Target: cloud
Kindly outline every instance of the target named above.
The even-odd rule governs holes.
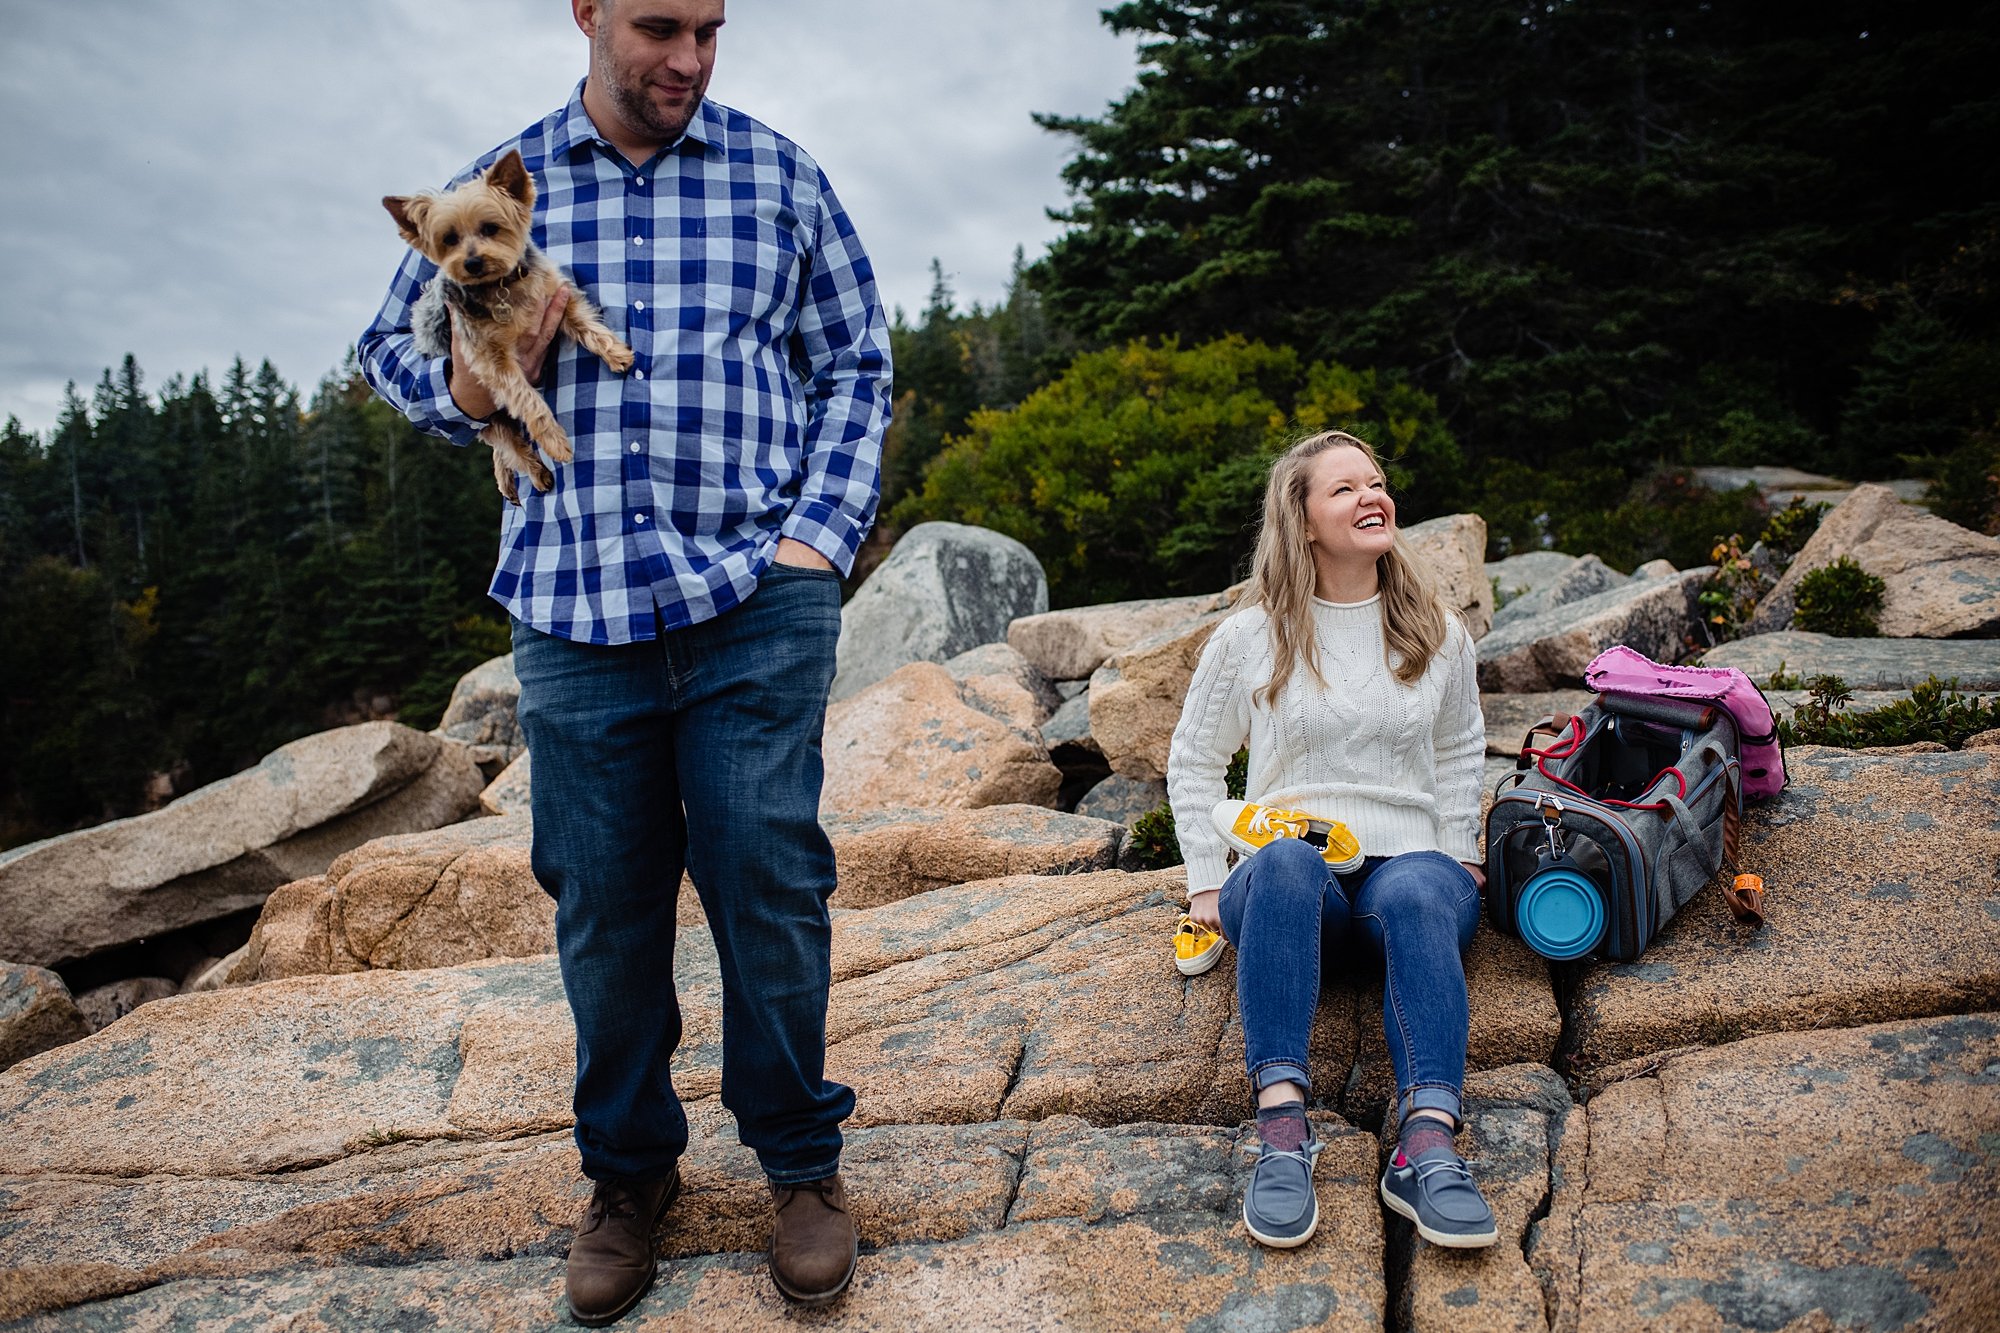
[[[336,364],[373,312],[402,248],[378,198],[435,182],[563,102],[584,70],[586,47],[561,0],[348,0],[334,5],[216,5],[198,0],[153,0],[149,4],[11,5],[0,69],[0,116],[12,129],[0,139],[0,178],[8,182],[0,220],[0,410],[41,431],[55,422],[66,380],[84,388],[131,351],[155,384],[169,374],[268,358],[307,389]],[[927,299],[931,258],[940,259],[963,304],[1000,298],[1016,245],[1035,255],[1059,230],[1045,212],[1066,202],[1058,173],[1071,145],[1033,125],[1032,111],[1094,115],[1133,82],[1133,45],[1102,28],[1095,6],[1070,0],[882,0],[835,5],[823,0],[734,0],[710,93],[798,140],[827,170],[869,248],[888,299],[914,313]]]

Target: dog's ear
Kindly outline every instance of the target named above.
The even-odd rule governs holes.
[[[383,206],[395,220],[399,230],[406,241],[413,246],[420,245],[422,220],[428,211],[430,201],[422,196],[391,196],[382,198]]]
[[[527,207],[532,207],[535,196],[535,186],[525,167],[518,150],[511,150],[494,164],[485,175],[485,182],[488,186],[505,192]]]

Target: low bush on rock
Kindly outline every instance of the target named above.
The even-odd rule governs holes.
[[[1806,679],[1799,673],[1790,671],[1786,662],[1782,658],[1777,666],[1772,670],[1764,683],[1765,689],[1783,691],[1805,689],[1807,685]]]
[[[1135,870],[1160,869],[1182,864],[1183,858],[1177,839],[1177,831],[1170,804],[1163,803],[1134,822],[1124,860]]]
[[[1718,539],[1708,561],[1716,568],[1699,597],[1705,628],[1716,643],[1736,637],[1754,612],[1770,582],[1742,546],[1740,533]]]
[[[1797,629],[1843,637],[1878,637],[1878,616],[1883,605],[1884,581],[1847,556],[1806,574],[1798,581],[1795,603],[1794,624]]]
[[[1821,745],[1853,749],[1932,742],[1959,750],[1971,736],[2000,727],[2000,698],[1987,700],[1966,696],[1957,689],[1957,679],[1943,683],[1934,674],[1913,688],[1910,697],[1875,709],[1852,713],[1843,710],[1853,695],[1839,676],[1817,675],[1805,683],[1812,697],[1778,727],[1783,745]]]
[[[1763,598],[1775,585],[1833,506],[1822,502],[1809,502],[1797,495],[1783,508],[1771,514],[1754,546],[1745,551],[1740,533],[1716,536],[1707,561],[1716,568],[1698,599],[1702,608],[1703,626],[1713,645],[1739,637]]]
[[[1834,506],[1822,501],[1808,501],[1802,496],[1794,496],[1785,507],[1773,513],[1758,539],[1783,564],[1789,564],[1819,527],[1822,520]]]
[[[1170,804],[1164,802],[1135,821],[1123,860],[1129,868],[1147,870],[1167,868],[1184,864],[1174,818]],[[1242,799],[1246,790],[1248,753],[1247,748],[1238,750],[1228,767],[1225,777],[1227,795],[1233,799]]]

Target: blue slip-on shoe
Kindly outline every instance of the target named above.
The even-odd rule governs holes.
[[[1437,1246],[1452,1248],[1481,1248],[1497,1241],[1496,1221],[1464,1161],[1450,1147],[1437,1147],[1406,1160],[1399,1148],[1385,1172],[1380,1185],[1380,1197],[1389,1208],[1414,1223],[1419,1236]]]
[[[1286,1151],[1263,1145],[1244,1197],[1243,1216],[1246,1228],[1255,1241],[1272,1248],[1294,1248],[1311,1239],[1320,1218],[1312,1176],[1323,1145],[1313,1133],[1299,1150]]]

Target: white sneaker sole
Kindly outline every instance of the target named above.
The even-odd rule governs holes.
[[[1247,1233],[1258,1243],[1271,1249],[1290,1249],[1302,1246],[1312,1238],[1316,1231],[1320,1213],[1314,1181],[1318,1160],[1323,1153],[1324,1143],[1314,1139],[1315,1145],[1309,1159],[1308,1184],[1313,1187],[1312,1214],[1303,1232],[1295,1237],[1285,1238],[1264,1235],[1252,1222],[1248,1210],[1247,1186],[1242,1211],[1243,1220]]]
[[[1419,1235],[1432,1244],[1443,1248],[1466,1249],[1485,1248],[1496,1243],[1498,1236],[1497,1228],[1483,1233],[1467,1233],[1457,1234],[1438,1232],[1424,1225],[1413,1209],[1388,1189],[1386,1177],[1377,1189],[1384,1204],[1394,1212],[1413,1223]]]
[[[1294,1238],[1281,1238],[1268,1236],[1260,1232],[1250,1221],[1246,1198],[1243,1213],[1244,1224],[1251,1238],[1267,1248],[1280,1249],[1296,1248],[1308,1242],[1315,1234],[1319,1217],[1319,1211],[1315,1194],[1312,1216],[1305,1230]]]
[[[1182,975],[1191,977],[1203,974],[1211,970],[1219,964],[1225,945],[1223,941],[1219,940],[1214,946],[1193,958],[1183,959],[1176,956],[1174,961],[1177,969]]]

